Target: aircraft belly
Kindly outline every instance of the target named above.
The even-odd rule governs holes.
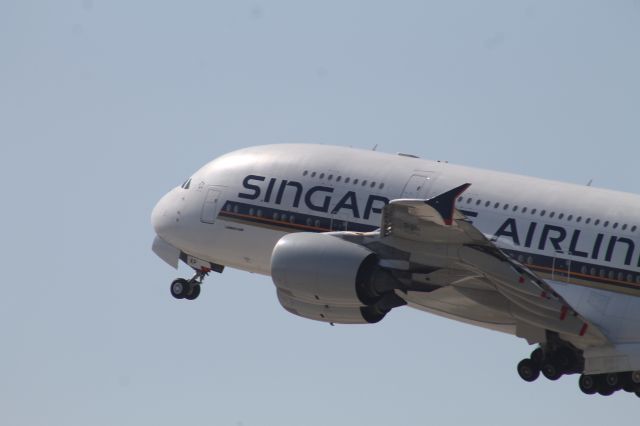
[[[600,328],[607,338],[614,343],[628,343],[640,341],[640,297],[623,294],[550,280],[545,281],[570,304],[575,311]]]
[[[276,243],[285,233],[263,228],[218,219],[214,225],[208,225],[200,234],[200,238],[189,247],[183,249],[189,254],[204,260],[241,270],[268,275],[270,274],[270,267],[271,253]]]

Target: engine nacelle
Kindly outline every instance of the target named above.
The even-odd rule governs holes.
[[[387,314],[371,307],[350,307],[315,304],[299,300],[290,295],[287,290],[277,289],[278,300],[284,309],[293,314],[304,318],[331,323],[346,324],[366,324],[375,323],[381,320]]]
[[[276,286],[299,301],[319,305],[356,308],[379,304],[387,295],[394,294],[396,303],[400,303],[392,290],[403,287],[392,274],[378,265],[378,256],[367,248],[341,239],[329,234],[307,233],[293,233],[280,238],[273,251],[271,261],[271,275]],[[384,302],[385,308],[389,305],[390,301],[388,296]]]

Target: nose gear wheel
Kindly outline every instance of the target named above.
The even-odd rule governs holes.
[[[200,295],[201,289],[201,284],[203,283],[204,277],[208,275],[209,271],[198,270],[192,278],[188,280],[181,278],[176,279],[171,283],[170,290],[172,296],[177,299],[195,300]]]

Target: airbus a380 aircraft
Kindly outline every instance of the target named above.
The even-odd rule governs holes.
[[[195,270],[194,278],[173,280],[170,291],[176,299],[197,299],[203,279],[211,271],[222,272],[225,266],[272,276],[279,302],[288,312],[311,319],[333,323],[376,323],[392,310],[404,305],[474,325],[512,334],[539,346],[516,367],[525,381],[537,380],[540,373],[552,381],[566,374],[580,373],[579,386],[584,393],[608,395],[620,389],[640,394],[640,196],[594,188],[459,166],[403,154],[393,155],[333,146],[288,144],[252,147],[229,153],[208,163],[184,183],[164,196],[153,209],[152,222],[157,235],[153,244],[154,253],[176,269],[180,259]]]

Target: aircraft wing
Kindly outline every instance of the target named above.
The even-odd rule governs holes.
[[[365,244],[378,253],[383,264],[403,270],[410,280],[423,282],[429,290],[420,292],[397,292],[400,297],[405,297],[409,304],[424,305],[445,314],[450,313],[460,318],[465,319],[465,312],[447,311],[447,297],[467,297],[485,307],[488,312],[496,311],[495,322],[514,324],[517,334],[532,343],[544,341],[546,330],[555,332],[571,341],[579,341],[582,347],[607,344],[607,339],[599,329],[580,315],[558,294],[547,283],[526,267],[507,255],[488,239],[455,207],[456,200],[471,184],[465,184],[429,200],[411,199],[399,199],[391,201],[383,210],[380,234],[377,241]],[[385,253],[394,253],[395,259],[385,258]]]

